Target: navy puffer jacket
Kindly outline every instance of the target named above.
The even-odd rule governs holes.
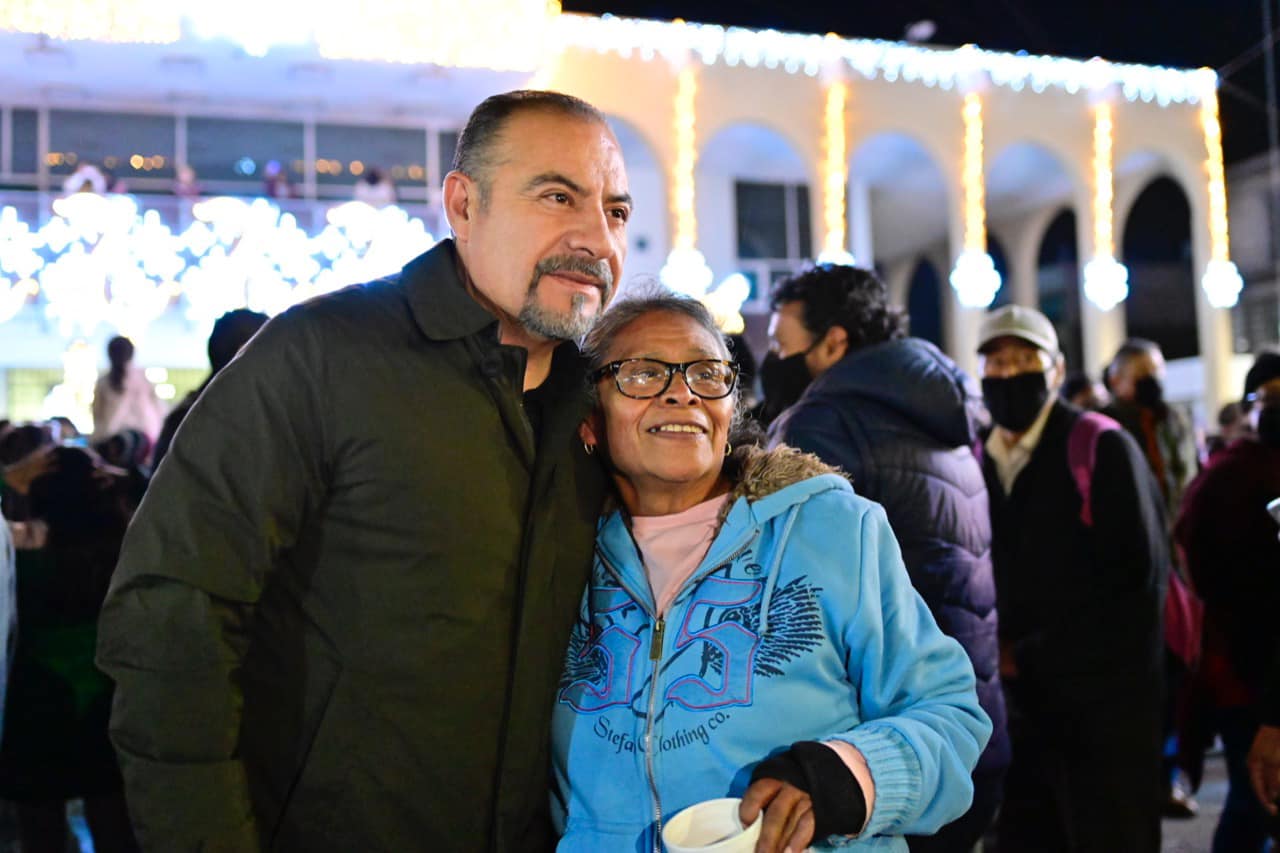
[[[912,581],[943,631],[961,642],[973,663],[981,705],[994,722],[994,733],[978,765],[978,772],[1007,766],[1009,758],[1005,708],[999,677],[996,599],[991,556],[991,522],[983,473],[973,451],[984,412],[977,384],[930,342],[909,337],[852,352],[818,378],[770,428],[770,444],[784,443],[811,452],[850,475],[856,492],[883,505],[900,545]]]

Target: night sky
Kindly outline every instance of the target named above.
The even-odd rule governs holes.
[[[1261,50],[1251,50],[1263,40],[1262,0],[1076,0],[1070,3],[1022,2],[1015,0],[899,0],[893,3],[841,3],[759,0],[661,2],[657,0],[563,0],[564,10],[660,19],[682,18],[689,21],[817,33],[836,32],[844,36],[901,40],[908,24],[927,18],[938,26],[931,43],[941,45],[976,44],[984,48],[1087,58],[1097,55],[1111,60],[1184,67],[1208,66],[1228,74],[1220,94],[1226,160],[1230,164],[1266,149],[1265,71]],[[1272,3],[1272,27],[1280,28],[1280,0],[1265,0]]]

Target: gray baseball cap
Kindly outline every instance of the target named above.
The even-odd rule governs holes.
[[[1027,342],[1055,356],[1059,354],[1059,341],[1054,326],[1045,315],[1036,310],[1017,305],[1007,305],[985,315],[980,326],[978,353],[985,354],[994,341],[1003,337],[1013,337]]]

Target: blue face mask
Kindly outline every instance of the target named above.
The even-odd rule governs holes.
[[[1028,372],[1009,377],[987,377],[982,380],[984,401],[996,424],[1014,433],[1023,433],[1034,423],[1049,397],[1046,375],[1042,372]]]

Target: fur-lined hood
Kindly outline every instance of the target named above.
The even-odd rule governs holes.
[[[795,483],[824,474],[843,474],[840,470],[825,463],[815,455],[803,452],[782,444],[769,450],[753,445],[746,445],[733,451],[726,465],[726,472],[734,484],[730,494],[730,505],[742,496],[753,502],[776,492]]]

